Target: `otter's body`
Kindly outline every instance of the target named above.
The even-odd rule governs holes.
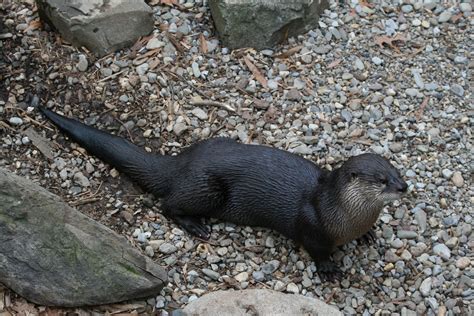
[[[335,267],[327,262],[334,247],[359,237],[368,232],[378,217],[383,205],[383,199],[361,195],[355,186],[354,191],[345,189],[356,175],[344,169],[344,165],[360,168],[366,163],[367,170],[391,167],[384,171],[392,176],[398,193],[406,189],[406,185],[391,165],[380,156],[369,154],[353,157],[340,168],[330,173],[321,169],[313,163],[299,156],[277,149],[264,146],[240,144],[228,138],[216,138],[203,141],[193,145],[176,156],[163,156],[149,154],[122,138],[105,133],[45,109],[41,109],[45,115],[88,151],[128,175],[146,190],[161,198],[164,213],[192,234],[208,239],[208,231],[199,218],[216,218],[242,225],[261,226],[273,229],[303,245],[318,265],[322,272],[334,272]]]

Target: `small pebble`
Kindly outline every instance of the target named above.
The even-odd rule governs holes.
[[[13,125],[21,125],[23,124],[23,120],[21,118],[17,117],[12,117],[9,119],[9,123]]]
[[[455,172],[454,172],[451,179],[454,185],[459,188],[463,187],[464,183],[464,180],[462,175],[461,172],[457,171]]]
[[[433,247],[433,252],[437,255],[446,260],[448,260],[451,256],[451,252],[448,247],[444,244],[438,244]]]
[[[159,246],[159,251],[162,253],[167,254],[171,254],[177,251],[177,247],[172,244],[168,243],[164,243]]]
[[[85,72],[87,70],[88,66],[88,61],[85,55],[81,54],[78,57],[78,63],[76,65],[77,69],[82,72]]]
[[[464,269],[471,265],[471,260],[467,257],[462,257],[456,260],[456,267],[460,269]]]

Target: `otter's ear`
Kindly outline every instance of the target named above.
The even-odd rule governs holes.
[[[352,173],[351,171],[351,179],[355,179],[358,178],[359,174],[358,176],[358,173],[353,171]]]

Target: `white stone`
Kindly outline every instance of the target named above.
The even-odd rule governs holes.
[[[188,304],[182,311],[187,315],[215,315],[238,316],[250,315],[242,305],[253,307],[253,314],[258,315],[303,315],[315,315],[336,316],[343,315],[338,309],[323,302],[317,299],[311,298],[296,294],[286,294],[275,291],[264,289],[251,289],[235,291],[230,290],[226,291],[218,291],[207,294],[196,300]]]

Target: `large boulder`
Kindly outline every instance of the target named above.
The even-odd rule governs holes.
[[[84,46],[99,56],[102,56],[133,44],[139,37],[150,33],[154,27],[153,10],[142,0],[36,0],[40,16],[44,20],[57,29],[66,40],[79,47]]]
[[[0,282],[30,301],[42,305],[64,307],[107,304],[131,299],[154,296],[159,293],[167,279],[167,274],[160,266],[131,246],[127,240],[101,224],[91,219],[62,202],[59,197],[49,192],[31,181],[13,174],[0,167]]]
[[[329,7],[328,0],[290,0],[286,1],[264,0],[210,0],[209,3],[213,19],[221,39],[225,45],[231,48],[252,47],[259,49],[269,48],[285,40],[289,37],[297,35],[307,31],[317,26],[320,13],[325,9]]]
[[[183,309],[183,313],[187,316],[210,315],[242,316],[255,315],[314,315],[339,316],[343,314],[336,308],[316,299],[294,294],[286,294],[272,290],[262,289],[249,289],[251,290],[229,291],[219,291],[208,294],[190,303]]]

